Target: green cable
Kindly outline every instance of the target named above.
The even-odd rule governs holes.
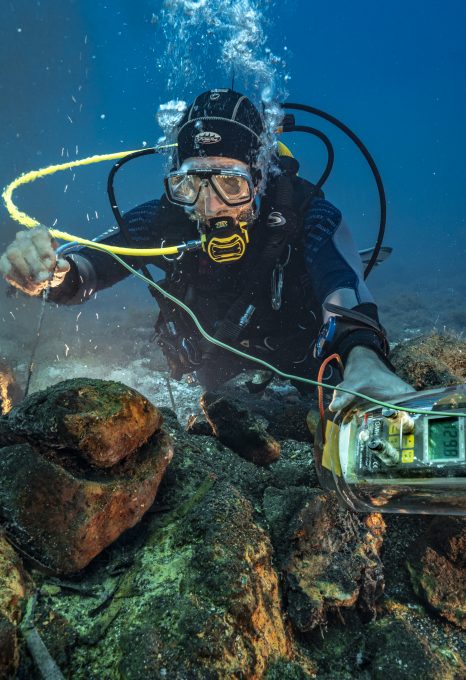
[[[356,391],[351,390],[337,386],[330,385],[307,378],[286,373],[276,368],[264,360],[247,354],[236,348],[228,345],[210,335],[201,325],[198,319],[192,310],[183,302],[165,290],[155,282],[133,268],[117,255],[96,244],[91,247],[106,252],[119,262],[122,266],[154,288],[160,293],[180,307],[188,314],[203,337],[210,342],[238,356],[248,360],[253,361],[272,371],[285,379],[294,380],[327,389],[340,391],[355,396],[379,406],[405,412],[423,415],[424,414],[466,418],[466,413],[462,413],[428,410],[414,409],[378,400]]]

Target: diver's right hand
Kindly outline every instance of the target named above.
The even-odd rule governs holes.
[[[0,270],[7,282],[30,296],[36,296],[49,286],[55,287],[60,285],[70,269],[70,263],[64,259],[57,259],[55,250],[56,246],[46,227],[40,226],[30,230],[17,232],[15,240],[7,247],[5,252],[0,258]]]

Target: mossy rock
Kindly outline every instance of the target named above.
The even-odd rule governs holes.
[[[436,387],[447,386],[465,382],[466,378],[466,341],[459,337],[451,334],[433,333],[429,335],[419,337],[399,344],[392,350],[390,358],[399,376],[419,390]]]
[[[370,624],[367,633],[366,657],[371,670],[371,680],[384,680],[388,677],[403,680],[417,680],[421,677],[427,680],[459,680],[466,676],[465,654],[466,650],[465,641],[449,626],[438,627],[435,621],[431,619],[422,607],[411,607],[392,601],[386,603],[384,615],[377,621]]]

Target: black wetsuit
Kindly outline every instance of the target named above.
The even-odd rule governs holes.
[[[298,228],[291,242],[284,248],[280,258],[283,268],[283,283],[278,309],[272,309],[272,275],[267,276],[256,298],[256,308],[249,323],[238,338],[238,345],[248,353],[263,358],[278,368],[292,374],[315,377],[316,362],[313,358],[313,345],[324,317],[323,303],[330,302],[361,311],[377,320],[377,307],[363,279],[361,261],[339,210],[323,198],[316,198],[301,212],[298,206],[303,205],[300,191],[310,184],[296,177],[296,207],[298,218]],[[135,269],[152,263],[166,272],[165,286],[188,304],[208,332],[213,335],[228,311],[241,294],[252,268],[257,266],[266,240],[268,208],[264,200],[257,220],[250,229],[250,242],[243,257],[239,261],[219,264],[214,262],[202,251],[187,252],[180,260],[170,262],[161,257],[125,258]],[[163,197],[134,208],[124,216],[131,244],[116,226],[94,240],[105,244],[146,248],[174,245],[199,238],[195,223],[179,208]],[[238,372],[245,363],[252,369],[254,364],[241,362],[230,353],[220,350],[210,354],[208,362],[197,363],[204,350],[199,334],[185,314],[176,309],[174,321],[177,337],[172,336],[172,347],[162,344],[175,377],[194,370],[207,389],[214,387]],[[129,272],[107,253],[78,246],[73,252],[66,254],[72,268],[60,287],[51,290],[49,299],[60,304],[79,304],[92,296],[95,292],[111,286],[129,276]],[[365,330],[356,330],[342,351],[343,359],[353,345],[365,345],[380,351],[380,341],[376,334]],[[166,335],[172,303],[165,310],[161,302],[162,313],[158,323],[158,330]],[[173,363],[187,349],[187,355],[176,369]],[[181,343],[184,337],[189,339],[182,351]],[[190,365],[189,356],[195,361]]]

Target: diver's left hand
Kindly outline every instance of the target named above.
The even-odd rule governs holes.
[[[362,346],[353,348],[349,353],[344,373],[344,380],[337,386],[352,390],[383,401],[387,401],[407,393],[415,391],[413,387],[391,372],[373,350]],[[336,412],[347,409],[352,406],[352,402],[356,402],[359,398],[347,393],[335,390],[332,401],[329,406],[330,412]]]

